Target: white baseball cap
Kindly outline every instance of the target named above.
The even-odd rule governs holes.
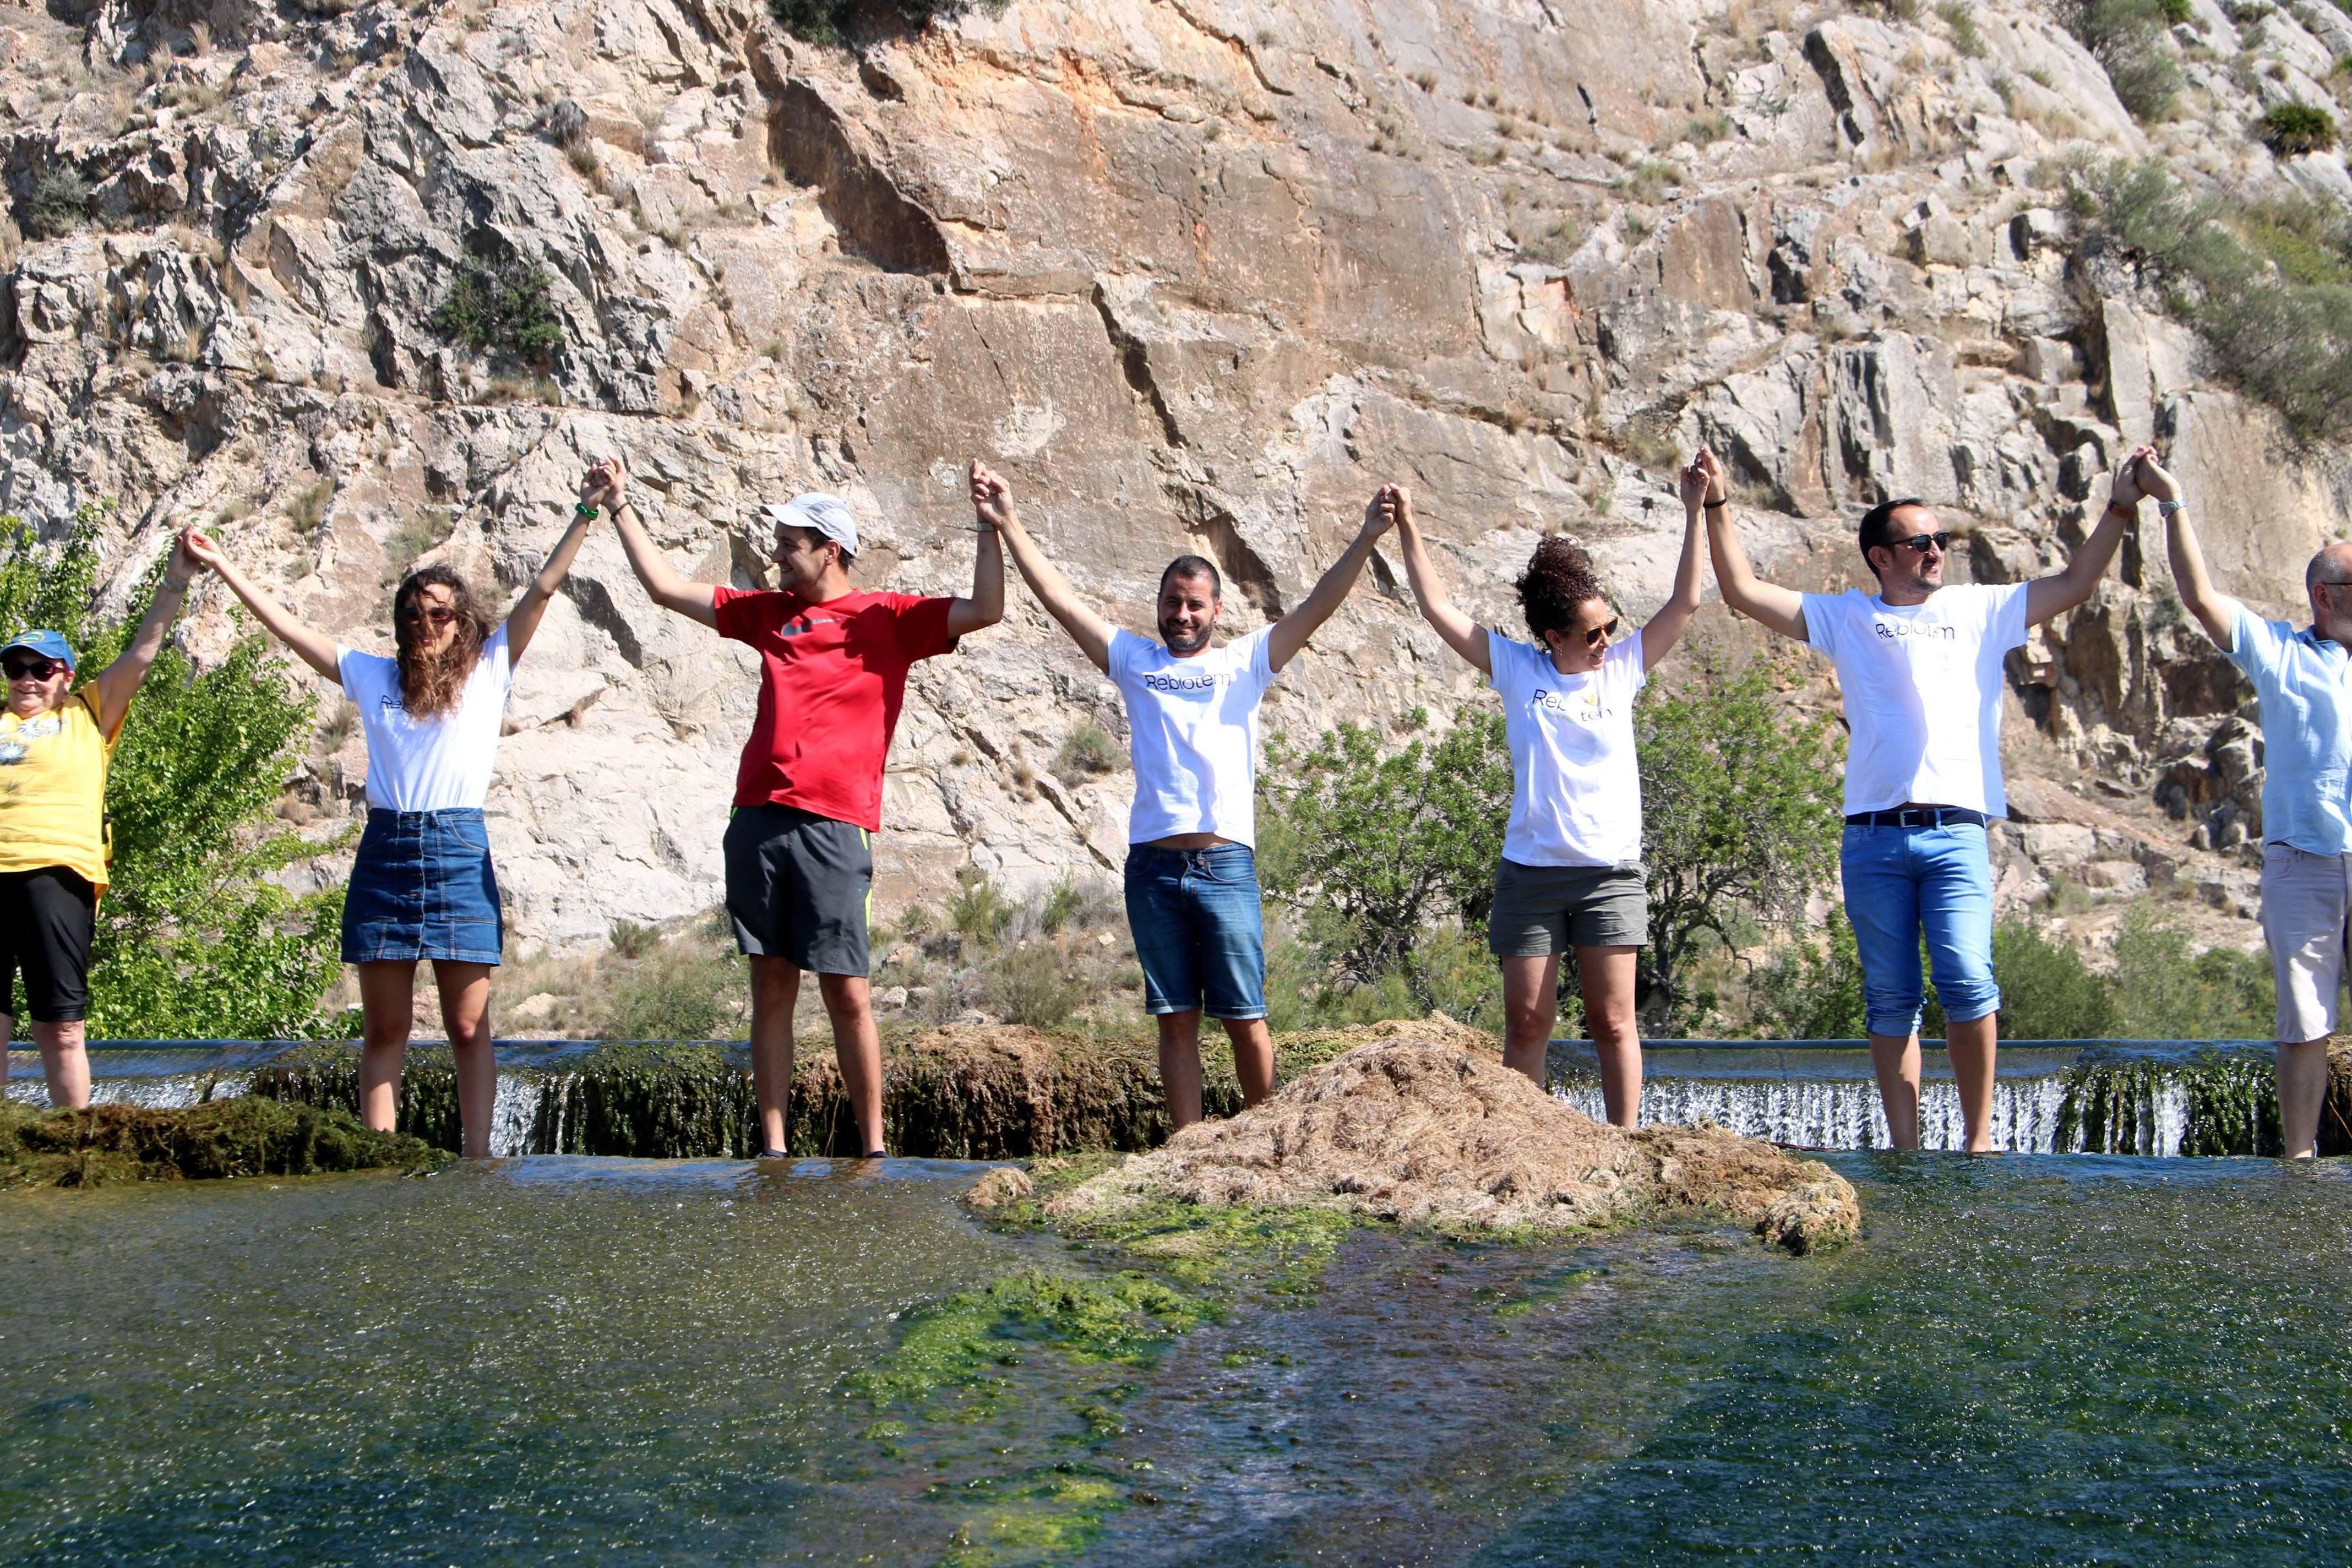
[[[858,537],[853,513],[847,504],[836,496],[823,492],[805,492],[783,503],[767,502],[760,510],[774,524],[809,529],[839,544],[844,554],[854,558],[858,549]]]

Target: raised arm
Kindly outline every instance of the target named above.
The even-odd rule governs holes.
[[[599,470],[592,468],[580,486],[581,500],[563,535],[506,617],[504,625],[507,635],[509,664],[520,661],[530,642],[549,604],[569,571],[593,520],[595,503],[591,497],[603,493],[604,486]]]
[[[714,585],[688,581],[679,575],[644,530],[642,519],[625,497],[626,469],[618,457],[604,460],[590,470],[592,477],[602,476],[590,500],[611,509],[616,529],[632,569],[655,603],[713,628],[717,624]]]
[[[199,565],[215,573],[271,634],[280,639],[305,663],[328,679],[341,680],[336,641],[295,617],[269,594],[254,584],[228,561],[216,544],[196,529],[190,527],[180,535],[177,547]]]
[[[1024,530],[1004,480],[975,459],[970,469],[972,503],[983,531],[983,550],[989,538],[1001,539],[1024,581],[1049,615],[1064,627],[1089,660],[1099,669],[1108,673],[1113,627],[1090,610]],[[998,611],[1001,616],[1001,560]]]
[[[2168,555],[2176,585],[2183,604],[2218,646],[2226,651],[2233,648],[2236,625],[2241,607],[2237,601],[2213,588],[2197,538],[2184,506],[2175,505],[2166,516]],[[2182,491],[2178,479],[2162,468],[2152,453],[2135,459],[2135,479],[2143,494],[2162,503],[2179,503]]]
[[[949,614],[949,631],[958,637],[998,624],[1003,618],[1004,600],[1003,557],[998,528],[980,507],[975,485],[975,509],[978,523],[973,587],[971,596],[953,601]]]
[[[1266,647],[1270,668],[1278,672],[1302,649],[1315,630],[1334,613],[1353,585],[1378,539],[1392,524],[1393,516],[1382,509],[1378,494],[1365,508],[1363,525],[1339,560],[1322,575],[1306,598],[1272,628]]]
[[[1704,530],[1703,515],[1707,502],[1728,505],[1720,465],[1710,470],[1696,458],[1680,475],[1679,489],[1685,509],[1685,531],[1671,596],[1643,628],[1642,643],[1644,671],[1654,669],[1678,642],[1700,602],[1699,566],[1700,543]],[[1702,447],[1700,458],[1712,458],[1712,453]]]
[[[1410,492],[1404,486],[1382,485],[1371,503],[1382,510],[1389,523],[1395,527],[1410,587],[1421,613],[1442,640],[1483,674],[1492,675],[1491,654],[1486,632],[1454,606],[1428,554],[1412,511]]]
[[[2027,624],[2037,625],[2087,601],[2121,542],[2126,527],[2135,522],[2141,492],[2137,481],[2137,466],[2142,458],[2154,458],[2153,447],[2140,447],[2118,467],[2112,482],[2110,499],[2092,533],[2060,572],[2032,580],[2027,586]]]
[[[175,538],[154,598],[125,650],[92,681],[102,734],[112,735],[127,715],[129,705],[146,676],[184,603],[185,590],[200,566],[186,550],[184,541]]]
[[[1727,490],[1718,490],[1717,484],[1723,474],[1719,459],[1704,448],[1696,461],[1708,476],[1710,496],[1725,493],[1725,500],[1706,500],[1703,507],[1713,567],[1724,603],[1735,612],[1748,616],[1772,631],[1800,641],[1810,641],[1801,593],[1761,581],[1756,576],[1730,519]]]

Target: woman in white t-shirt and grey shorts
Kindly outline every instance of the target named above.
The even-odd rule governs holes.
[[[1680,637],[1699,601],[1699,563],[1707,479],[1692,468],[1681,479],[1687,525],[1672,595],[1645,626],[1626,636],[1584,552],[1557,537],[1541,540],[1516,587],[1535,642],[1522,643],[1480,627],[1453,605],[1432,563],[1402,486],[1383,489],[1383,505],[1392,509],[1412,588],[1422,612],[1444,641],[1488,678],[1503,701],[1514,775],[1513,801],[1488,922],[1488,945],[1500,963],[1505,994],[1507,1064],[1543,1085],[1563,950],[1574,949],[1586,1022],[1599,1058],[1609,1119],[1619,1126],[1635,1125],[1643,1071],[1635,1010],[1636,953],[1648,940],[1640,785],[1632,716],[1633,698]]]
[[[503,924],[482,813],[513,671],[597,513],[583,500],[555,548],[501,625],[494,629],[462,576],[441,566],[409,573],[394,595],[394,657],[350,650],[298,619],[227,561],[215,543],[192,529],[183,535],[188,553],[220,577],[268,628],[317,672],[337,680],[358,709],[368,752],[368,816],[343,907],[341,957],[359,969],[364,1034],[360,1068],[360,1109],[366,1126],[388,1131],[395,1127],[404,1050],[413,1023],[415,965],[430,959],[456,1062],[466,1157],[488,1157],[497,1081],[488,1016],[489,971],[501,962]]]

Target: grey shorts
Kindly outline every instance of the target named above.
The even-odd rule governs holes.
[[[1548,956],[1564,952],[1570,946],[1640,946],[1648,942],[1645,876],[1639,867],[1529,867],[1504,859],[1498,865],[1488,926],[1488,949],[1497,957]]]
[[[723,837],[727,908],[740,951],[751,955],[783,958],[800,969],[824,973],[866,976],[870,965],[868,933],[871,908],[872,864],[870,837],[861,826],[785,806],[770,805],[737,808]]]

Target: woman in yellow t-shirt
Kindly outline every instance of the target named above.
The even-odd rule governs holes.
[[[163,584],[125,652],[81,689],[74,691],[76,656],[63,636],[53,630],[23,631],[0,647],[0,674],[5,674],[5,704],[0,710],[0,1008],[7,1007],[13,979],[20,969],[52,1106],[77,1107],[89,1103],[89,1072],[84,1044],[95,902],[107,885],[103,806],[108,764],[133,697],[160,650],[197,564],[175,542]],[[0,1013],[0,1044],[13,1032],[15,1019]]]

